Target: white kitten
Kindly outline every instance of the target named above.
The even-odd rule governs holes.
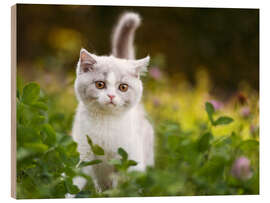
[[[106,162],[113,158],[118,158],[117,151],[119,147],[123,148],[129,153],[129,158],[138,162],[138,166],[132,167],[137,170],[144,170],[146,166],[154,164],[154,136],[152,127],[145,117],[145,113],[143,107],[140,103],[143,90],[143,86],[139,76],[146,71],[149,61],[149,57],[138,60],[134,60],[134,50],[133,46],[134,32],[140,23],[140,19],[138,15],[134,13],[126,13],[120,19],[118,24],[115,29],[112,40],[113,50],[111,56],[99,56],[89,53],[83,48],[80,53],[80,58],[77,67],[77,77],[75,83],[75,90],[77,98],[79,102],[74,122],[72,135],[74,140],[78,143],[78,149],[81,161],[93,160],[95,157],[91,152],[90,148],[87,142],[86,135],[89,135],[94,143],[100,145],[104,150],[106,154],[102,157],[97,157],[103,159],[103,163],[92,166],[85,167],[84,171],[92,176],[99,190],[105,190],[113,185],[110,175],[113,171],[113,167]],[[85,185],[85,180],[81,178],[77,178],[73,181],[80,189]]]

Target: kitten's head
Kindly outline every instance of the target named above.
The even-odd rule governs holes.
[[[75,90],[78,100],[83,102],[88,107],[95,111],[112,114],[125,112],[140,102],[143,89],[142,83],[139,76],[146,71],[149,61],[149,57],[138,60],[131,60],[115,58],[114,56],[97,56],[88,52],[83,48],[80,53],[80,58],[77,67],[77,77],[75,83]]]

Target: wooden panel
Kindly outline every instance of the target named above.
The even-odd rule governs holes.
[[[17,53],[16,55],[17,49],[17,31],[16,27],[17,25],[16,21],[17,21],[16,5],[11,6],[11,196],[16,199],[16,78],[17,58]]]

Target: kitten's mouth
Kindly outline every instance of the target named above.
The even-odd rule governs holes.
[[[108,105],[112,106],[116,106],[116,104],[111,101],[107,103]]]

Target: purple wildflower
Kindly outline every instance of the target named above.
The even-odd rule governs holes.
[[[149,75],[156,80],[160,80],[162,76],[162,73],[158,67],[152,67],[149,71]]]
[[[215,100],[210,100],[209,102],[213,105],[215,110],[221,110],[219,109],[223,108],[224,104],[222,102]]]
[[[240,113],[243,117],[248,117],[250,114],[250,109],[247,105],[246,107],[241,108]]]
[[[237,158],[234,163],[232,167],[232,168],[231,172],[234,177],[239,179],[242,180],[246,180],[252,177],[252,174],[250,166],[250,160],[244,156],[240,156],[242,157]]]

